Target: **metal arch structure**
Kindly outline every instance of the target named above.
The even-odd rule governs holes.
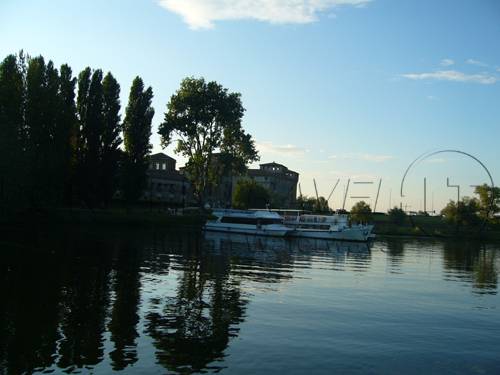
[[[475,156],[469,153],[460,150],[450,149],[441,150],[426,152],[417,157],[407,168],[405,172],[401,181],[400,192],[400,197],[403,198],[405,197],[404,192],[404,184],[407,176],[411,169],[416,165],[428,158],[439,154],[448,153],[454,153],[466,156],[478,163],[481,166],[488,176],[490,181],[490,186],[492,190],[491,198],[486,217],[490,217],[489,216],[493,209],[495,199],[493,192],[495,186],[492,175],[484,163],[479,159]],[[486,223],[486,219],[484,219],[480,229],[480,233],[484,228]],[[410,220],[412,221],[412,225],[414,225],[413,221],[410,215]]]

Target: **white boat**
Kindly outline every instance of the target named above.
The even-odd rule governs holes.
[[[294,230],[290,235],[293,237],[298,237],[324,239],[351,241],[367,241],[375,236],[371,233],[374,225],[353,224],[349,224],[349,216],[344,214],[320,215],[307,214],[303,211],[299,210],[272,210],[282,216],[284,220],[284,224]]]
[[[208,231],[212,231],[236,233],[249,234],[265,236],[274,236],[283,237],[293,232],[293,228],[283,225],[283,218],[277,212],[267,211],[253,211],[226,209],[216,209],[211,212],[215,219],[210,220],[205,224],[204,229]]]

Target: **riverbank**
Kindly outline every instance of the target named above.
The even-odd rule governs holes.
[[[380,236],[403,237],[429,237],[452,238],[475,239],[494,241],[500,241],[500,227],[491,225],[485,225],[484,228],[480,225],[473,227],[466,227],[458,228],[445,222],[441,217],[421,216],[406,217],[403,223],[397,224],[391,221],[387,215],[374,215],[373,219],[374,229],[374,234]]]
[[[100,209],[93,210],[87,209],[76,209],[65,208],[61,209],[54,209],[39,211],[31,211],[13,214],[6,216],[0,218],[0,225],[5,226],[59,225],[83,226],[124,227],[146,227],[151,226],[168,228],[169,227],[183,227],[193,229],[200,228],[206,222],[206,215],[195,213],[180,215],[161,210],[152,210],[141,208],[126,209],[122,208]]]

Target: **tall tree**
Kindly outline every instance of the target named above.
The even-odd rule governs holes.
[[[177,137],[177,152],[188,158],[185,168],[188,177],[192,183],[195,194],[200,204],[203,205],[206,192],[209,187],[217,185],[222,174],[230,171],[235,172],[242,172],[248,162],[257,161],[258,157],[253,140],[250,135],[244,132],[241,122],[244,112],[240,93],[231,93],[216,82],[207,82],[202,78],[185,78],[181,83],[179,90],[172,96],[168,104],[164,122],[160,125],[159,132],[162,138],[162,146],[167,146]],[[214,163],[214,156],[215,152],[219,152],[218,163]],[[224,167],[220,169],[220,162],[224,163]]]
[[[79,192],[81,197],[89,207],[94,207],[99,201],[99,180],[102,174],[101,169],[101,142],[104,129],[104,99],[102,81],[102,71],[98,69],[92,72],[90,77],[90,69],[88,67],[80,73],[81,83],[79,81],[78,100],[77,105],[80,123],[80,148],[79,173],[81,178],[79,184]]]
[[[154,114],[154,110],[151,106],[151,102],[153,97],[153,92],[151,86],[144,90],[144,83],[140,77],[136,77],[133,81],[126,110],[123,126],[125,151],[123,177],[123,191],[125,199],[129,203],[137,201],[140,197],[146,185],[146,173],[148,166],[148,158],[151,148],[150,140],[151,132],[151,124]]]
[[[101,144],[102,148],[101,155],[100,199],[105,206],[109,204],[116,189],[118,181],[118,170],[120,155],[120,147],[122,140],[120,136],[121,130],[120,116],[119,112],[121,107],[119,98],[120,92],[120,87],[118,83],[111,73],[107,73],[103,80],[103,100],[104,98],[103,113],[104,125]]]
[[[479,213],[482,218],[490,220],[493,218],[496,213],[500,212],[500,187],[492,187],[486,184],[482,184],[484,185],[476,186],[474,193],[478,195],[480,208]]]
[[[28,159],[28,168],[29,175],[28,188],[32,206],[38,206],[46,204],[54,204],[56,199],[54,192],[54,170],[53,163],[55,158],[54,151],[54,139],[56,119],[58,111],[58,95],[59,77],[58,72],[51,61],[47,64],[42,56],[29,59],[26,80],[26,102],[25,113],[27,142],[26,147]]]
[[[242,179],[237,182],[234,193],[232,199],[232,206],[239,209],[260,208],[265,208],[270,202],[271,195],[269,191],[264,187],[253,180],[249,179]]]
[[[9,204],[13,205],[17,203],[19,198],[18,194],[20,186],[22,182],[20,172],[22,170],[21,165],[22,148],[21,135],[24,121],[23,110],[24,93],[23,74],[17,58],[13,55],[9,55],[0,64],[0,206]]]
[[[59,106],[58,117],[56,126],[55,141],[57,153],[56,161],[58,169],[58,177],[62,184],[62,199],[64,203],[71,204],[73,199],[75,179],[76,153],[78,130],[78,126],[76,114],[75,93],[76,78],[72,76],[72,70],[68,65],[64,64],[60,69]]]

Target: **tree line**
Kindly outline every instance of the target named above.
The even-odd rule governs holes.
[[[129,203],[137,201],[141,196],[147,184],[148,157],[151,150],[150,137],[154,110],[151,105],[153,91],[139,76],[133,80],[124,119],[121,118],[120,85],[110,71],[104,75],[102,70],[88,67],[75,76],[67,63],[57,69],[52,61],[47,62],[42,56],[30,57],[21,52],[16,55],[9,55],[0,64],[0,207],[58,207],[76,204],[91,208],[108,206],[117,192]],[[252,136],[243,130],[242,119],[245,110],[241,101],[241,94],[230,92],[215,81],[207,82],[202,78],[187,77],[181,82],[180,87],[170,98],[164,120],[159,127],[162,146],[166,147],[174,141],[177,145],[175,151],[188,159],[184,169],[197,202],[202,206],[209,191],[218,185],[223,175],[230,173],[244,174],[248,163],[259,160]]]
[[[117,189],[121,191],[126,200],[132,202],[139,198],[146,181],[147,157],[150,150],[151,123],[154,112],[151,103],[153,92],[151,87],[146,88],[141,78],[137,77],[133,80],[124,119],[121,120],[120,85],[111,72],[104,74],[102,70],[87,67],[75,77],[70,65],[64,64],[57,68],[52,61],[46,61],[43,56],[31,57],[22,53],[8,55],[0,64],[0,200],[4,206],[37,208],[82,204],[91,208],[108,206]]]

